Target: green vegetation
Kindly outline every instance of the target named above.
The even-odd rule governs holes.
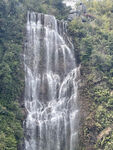
[[[67,17],[69,10],[70,9],[66,8],[62,2],[62,0],[24,0],[24,6],[26,6],[26,10],[28,10],[35,11],[40,13],[51,14],[55,16],[59,19],[63,19]]]
[[[8,1],[1,0],[0,3],[0,150],[15,150],[17,149],[17,145],[19,144],[23,137],[23,131],[22,126],[23,116],[19,105],[18,102],[21,98],[24,86],[24,77],[22,68],[20,64],[20,55],[22,51],[23,35],[23,25],[22,18],[23,18],[22,14],[20,15],[22,8],[17,1],[13,1],[13,0],[6,2]]]
[[[82,82],[84,83],[80,90],[82,97],[83,101],[87,114],[86,116],[81,116],[86,119],[84,119],[81,131],[81,149],[88,149],[109,150],[113,150],[113,130],[112,132],[113,124],[113,68],[113,13],[113,4],[112,0],[107,0],[97,1],[95,0],[91,1],[87,1],[83,0],[87,7],[87,13],[95,17],[93,20],[87,20],[84,24],[81,18],[77,18],[69,24],[69,30],[70,34],[73,38],[73,41],[80,58],[79,60],[81,64],[81,74]],[[111,128],[107,132],[107,128]]]

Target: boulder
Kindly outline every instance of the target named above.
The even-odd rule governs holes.
[[[76,14],[76,13],[72,14],[69,14],[68,19],[68,21],[70,21],[74,19],[74,17],[75,19],[77,15]]]
[[[73,14],[77,12],[76,10],[72,10],[71,9],[70,14]]]

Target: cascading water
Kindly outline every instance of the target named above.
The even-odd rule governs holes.
[[[75,62],[74,50],[73,46],[68,37],[66,31],[66,24],[62,22],[56,20],[54,16],[47,15],[30,12],[29,11],[27,21],[27,34],[26,39],[24,56],[25,72],[25,107],[28,113],[25,123],[25,150],[77,150],[78,137],[78,118],[77,95],[77,79],[78,69]]]

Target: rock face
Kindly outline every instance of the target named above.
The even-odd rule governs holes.
[[[71,14],[69,14],[68,19],[68,21],[70,21],[77,17],[76,11],[75,13]]]
[[[70,12],[69,16],[68,17],[69,22],[70,21],[77,17],[79,17],[83,18],[83,15],[84,17],[87,11],[86,7],[84,3],[80,3],[77,7],[72,9]]]
[[[72,44],[67,35],[66,28],[66,24],[63,22],[57,21],[54,16],[39,14],[32,12],[31,14],[29,11],[27,21],[27,36],[26,34],[27,41],[25,44],[24,60],[25,68],[25,107],[28,113],[24,124],[25,126],[25,150],[78,150],[78,132],[79,114],[79,110],[77,105],[78,81],[79,68],[77,67],[75,58],[74,49]]]

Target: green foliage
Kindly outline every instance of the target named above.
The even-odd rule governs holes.
[[[89,119],[86,119],[85,124],[83,129],[83,133],[84,137],[81,138],[84,139],[83,145],[83,149],[87,148],[89,145],[93,148],[107,150],[107,149],[112,150],[113,148],[113,132],[111,132],[107,135],[98,141],[97,142],[96,138],[103,130],[112,125],[113,115],[113,110],[112,112],[113,106],[113,68],[112,70],[113,62],[113,8],[113,4],[112,0],[104,0],[100,1],[94,0],[83,0],[87,7],[87,14],[88,14],[95,17],[96,18],[92,21],[88,21],[88,19],[84,24],[81,20],[81,18],[73,20],[69,25],[69,31],[71,36],[72,36],[75,46],[76,47],[80,57],[81,68],[82,72],[82,78],[84,78],[85,82],[84,91],[83,89],[81,95],[86,95],[82,98],[86,97],[87,101],[90,102],[89,107],[88,105],[89,113],[89,114],[93,114],[92,117],[88,116]],[[94,138],[95,135],[95,140]]]
[[[82,62],[87,61],[89,60],[92,53],[93,47],[92,42],[93,42],[91,37],[90,36],[86,36],[86,37],[82,39],[82,49],[85,51],[82,51],[81,56],[81,58]]]
[[[16,150],[18,145],[21,141],[23,137],[22,121],[23,117],[18,101],[20,98],[22,94],[24,86],[24,76],[21,65],[20,53],[22,52],[23,31],[24,27],[23,21],[24,17],[24,13],[22,13],[23,8],[21,4],[18,0],[13,0],[7,1],[1,0],[0,3],[0,55],[0,149],[3,150]]]
[[[13,150],[17,149],[17,143],[18,145],[21,141],[23,137],[23,132],[20,121],[21,120],[23,119],[20,109],[17,102],[11,102],[13,103],[9,105],[9,108],[4,107],[0,105],[0,130],[1,128],[0,135],[0,149],[2,150],[6,149],[7,150]],[[12,108],[12,112],[11,110]]]
[[[35,11],[40,13],[51,14],[55,16],[59,19],[65,19],[67,17],[69,10],[62,2],[62,0],[42,0],[44,1],[40,0],[31,0],[33,1],[29,0],[24,0],[24,7],[26,7],[26,10]]]

